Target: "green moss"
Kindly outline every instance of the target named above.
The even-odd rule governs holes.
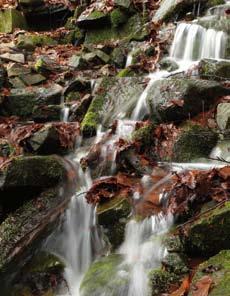
[[[95,19],[104,17],[105,15],[102,11],[98,11],[97,10],[93,11],[89,16],[88,19]]]
[[[153,132],[155,128],[155,126],[154,124],[150,124],[137,130],[133,132],[132,137],[132,138],[134,141],[138,141],[142,143],[144,145],[152,145],[154,140],[154,137]]]
[[[130,68],[124,68],[126,69],[122,69],[117,75],[117,77],[121,77],[119,78],[126,77],[131,77],[135,76],[135,72]]]
[[[230,62],[224,61],[217,61],[205,59],[206,60],[202,60],[199,65],[199,73],[201,78],[209,79],[210,80],[225,80],[230,79]]]
[[[27,27],[26,21],[22,13],[15,9],[11,8],[8,9],[0,11],[0,32],[7,33],[11,33],[15,28],[26,29]]]
[[[230,202],[226,202],[224,205],[217,208],[203,215],[191,225],[189,230],[187,239],[186,244],[187,249],[191,252],[197,252],[206,256],[215,254],[222,249],[226,249],[230,248],[230,238],[229,234],[230,228]]]
[[[174,253],[170,253],[163,259],[163,263],[166,268],[167,271],[174,274],[181,275],[189,272],[189,270],[187,266],[187,258],[182,254]]]
[[[118,27],[122,24],[126,22],[128,18],[127,17],[127,16],[124,11],[119,8],[117,8],[113,10],[110,15],[111,22],[113,27]]]
[[[220,252],[220,253],[201,264],[200,264],[196,273],[194,277],[193,276],[192,287],[191,285],[192,289],[198,280],[199,281],[202,277],[206,275],[210,275],[214,283],[211,290],[208,295],[211,296],[224,296],[229,294],[230,288],[230,250],[224,250]],[[209,274],[205,271],[207,270],[208,272],[209,268],[211,271]],[[192,296],[192,290],[189,294],[189,296]]]
[[[211,151],[215,146],[218,140],[218,135],[213,131],[207,128],[199,127],[201,126],[194,125],[190,129],[185,131],[180,135],[173,148],[173,161],[179,161],[184,162],[193,160],[204,157],[208,157]]]
[[[162,293],[163,293],[167,292],[171,284],[172,284],[178,281],[178,277],[174,274],[160,269],[156,270],[156,269],[149,273],[149,284],[151,291],[150,295],[153,296],[158,296]]]
[[[17,46],[20,48],[32,49],[38,46],[48,46],[57,45],[57,41],[55,40],[51,37],[47,35],[41,34],[30,34],[26,35],[19,35],[17,42]]]

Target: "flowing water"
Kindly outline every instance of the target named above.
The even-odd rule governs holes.
[[[104,251],[106,246],[97,227],[96,218],[96,208],[86,203],[85,196],[85,192],[91,187],[92,183],[89,171],[83,172],[80,167],[80,158],[86,155],[87,151],[78,149],[76,153],[78,157],[74,160],[77,168],[79,184],[79,190],[73,197],[56,233],[49,238],[48,246],[52,245],[49,250],[62,258],[66,264],[65,273],[65,278],[68,284],[69,290],[65,295],[80,296],[80,286],[83,276],[94,259]],[[118,117],[115,133],[110,137],[106,138],[109,131],[104,131],[99,127],[96,138],[92,144],[98,144],[104,142],[100,149],[102,163],[112,159],[111,166],[109,172],[112,176],[116,169],[115,159],[116,157],[116,143],[120,138],[128,139],[133,131],[137,120],[142,120],[148,113],[148,109],[146,99],[149,91],[157,80],[165,78],[172,74],[186,71],[193,65],[203,58],[225,59],[226,36],[225,32],[206,29],[196,24],[192,24],[180,23],[177,28],[171,48],[170,57],[178,63],[179,69],[170,73],[166,71],[157,71],[149,75],[150,80],[147,86],[139,98],[133,111],[130,120],[124,120],[123,115]],[[170,215],[166,216],[160,214],[141,221],[132,220],[126,225],[125,240],[117,252],[124,258],[118,269],[118,274],[124,276],[128,276],[128,288],[124,291],[119,291],[119,286],[116,295],[125,296],[145,296],[148,294],[147,273],[151,269],[159,267],[161,261],[168,252],[162,243],[161,235],[169,230],[173,222],[173,217]],[[190,168],[201,168],[205,169],[210,168],[210,164],[196,163],[192,164],[172,164],[173,170],[179,171]],[[64,105],[63,110],[63,121],[68,121],[68,110]],[[127,59],[127,66],[132,60],[131,52]],[[106,291],[101,291],[101,295],[106,296],[110,296]],[[134,195],[134,200],[140,196]],[[94,88],[94,80],[92,83]]]

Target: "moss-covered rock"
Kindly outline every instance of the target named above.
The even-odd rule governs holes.
[[[162,69],[167,71],[170,72],[177,70],[179,67],[177,63],[173,60],[169,58],[166,58],[162,59],[159,63],[159,64],[161,68]]]
[[[80,292],[82,296],[100,296],[104,294],[106,295],[115,296],[119,295],[120,291],[124,295],[128,295],[127,276],[118,273],[118,268],[122,261],[122,256],[115,254],[105,257],[100,259],[92,264],[89,269],[85,275],[81,284]]]
[[[55,121],[60,121],[63,109],[61,105],[44,105],[40,106],[35,106],[33,109],[31,118],[36,122],[40,122],[39,123]]]
[[[50,46],[57,45],[57,41],[55,40],[51,37],[47,35],[43,34],[27,34],[23,35],[21,33],[18,37],[17,42],[17,47],[27,49],[34,49],[35,47],[44,46]]]
[[[0,12],[0,32],[5,33],[11,33],[15,28],[26,29],[27,27],[26,20],[22,13],[19,11],[13,8],[8,8],[10,9],[2,10]]]
[[[230,89],[225,88],[217,82],[213,81],[195,79],[171,78],[158,80],[153,83],[148,92],[147,101],[150,111],[150,116],[153,121],[164,122],[171,122],[169,121],[179,122],[210,108],[219,96],[230,94]]]
[[[230,248],[230,238],[229,234],[230,224],[230,202],[226,202],[225,204],[214,209],[205,214],[202,215],[190,225],[189,224],[186,240],[186,246],[189,252],[195,253],[206,256],[213,255],[217,253],[221,250]]]
[[[189,294],[187,295],[192,296],[194,291],[197,290],[195,286],[197,282],[205,276],[210,276],[213,281],[213,284],[211,290],[210,290],[208,295],[211,296],[224,296],[229,294],[230,288],[230,250],[224,250],[220,252],[220,253],[201,264],[199,266],[193,278],[192,283]]]
[[[168,272],[178,275],[182,275],[188,273],[189,271],[188,267],[187,266],[187,258],[181,254],[175,253],[169,253],[163,260],[163,262],[162,262]]]
[[[4,139],[0,139],[0,157],[8,157],[14,152],[14,148],[8,141]]]
[[[207,59],[205,59],[201,61],[199,65],[199,74],[202,79],[217,80],[226,80],[230,79],[230,62],[226,61],[218,61]]]
[[[225,17],[227,18],[216,16],[207,16],[209,17],[198,18],[198,19],[197,23],[203,27],[204,27],[207,29],[213,29],[217,31],[222,31],[228,34],[228,36],[225,36],[229,38],[230,30],[230,22],[229,18]],[[229,39],[227,40],[226,41],[226,45],[229,46],[228,43],[229,43]],[[229,59],[230,56],[229,55],[225,57]]]
[[[111,22],[112,26],[116,28],[120,26],[120,25],[125,23],[127,21],[127,17],[128,17],[124,11],[119,8],[117,8],[113,10],[110,15]]]
[[[154,138],[154,134],[153,132],[155,128],[155,126],[154,124],[150,124],[137,130],[133,132],[132,137],[133,140],[136,141],[140,142],[143,146],[149,146],[153,144]]]
[[[119,46],[113,49],[115,50],[112,51],[111,58],[112,63],[113,63],[120,68],[126,67],[125,66],[127,54],[125,48],[121,46]]]
[[[131,213],[131,205],[129,201],[125,198],[116,197],[110,201],[98,206],[97,210],[98,222],[103,228],[113,248],[115,249],[120,246],[124,239],[125,227]]]
[[[207,128],[200,127],[200,126],[195,125],[182,132],[182,133],[174,144],[172,160],[180,162],[188,162],[199,159],[199,158],[208,157],[214,147],[217,143],[218,139],[218,134],[213,131]]]
[[[85,14],[85,12],[82,13],[77,20],[77,25],[82,28],[86,28],[86,29],[97,26],[108,24],[109,20],[109,15],[101,11],[95,10],[94,11],[89,13],[90,14]]]
[[[118,72],[117,77],[121,78],[126,77],[134,77],[136,74],[133,69],[132,69],[128,67],[129,68],[122,69],[122,70]]]

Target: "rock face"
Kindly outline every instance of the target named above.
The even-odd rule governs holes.
[[[0,11],[0,32],[5,33],[11,33],[15,28],[26,29],[27,27],[26,21],[22,13],[15,9],[11,8],[8,9]]]
[[[218,126],[221,130],[229,129],[230,127],[230,103],[220,103],[222,104],[218,104],[217,109],[216,119]]]
[[[113,248],[115,249],[120,246],[124,239],[125,226],[131,213],[131,206],[129,201],[125,198],[121,198],[117,197],[117,198],[99,206],[97,210],[98,220],[99,225],[103,226],[103,227],[105,234],[108,238]]]
[[[173,149],[173,161],[184,162],[188,162],[193,161],[200,158],[208,157],[214,147],[217,143],[218,139],[218,135],[210,129],[197,126],[192,126],[181,134],[178,139],[175,143]]]
[[[230,62],[226,61],[218,61],[206,59],[203,59],[199,64],[199,74],[202,79],[217,80],[230,79]]]
[[[5,174],[5,178],[4,183],[1,189],[1,195],[0,202],[4,207],[9,208],[15,208],[22,204],[25,200],[30,199],[34,197],[45,189],[63,183],[66,179],[66,174],[67,174],[65,166],[63,162],[60,158],[53,156],[35,156],[31,157],[19,157],[13,160],[9,166]]]
[[[124,78],[118,78],[105,78],[99,83],[95,93],[95,97],[94,97],[84,118],[81,125],[82,130],[85,135],[95,135],[98,124],[102,124],[104,127],[108,127],[113,121],[119,118],[125,118],[131,111],[137,101],[143,90],[145,86],[141,83],[145,81],[141,78],[130,77]],[[120,106],[123,106],[121,111]]]
[[[193,79],[176,79],[165,79],[156,81],[149,90],[147,98],[147,102],[149,106],[150,112],[150,116],[153,121],[164,122],[171,122],[169,121],[179,122],[190,117],[195,115],[203,111],[208,109],[214,103],[216,98],[222,95],[229,94],[230,90],[223,88],[220,84],[216,82],[203,80]]]
[[[213,296],[228,295],[228,294],[230,290],[230,250],[224,250],[220,252],[220,253],[201,264],[199,265],[198,269],[195,274],[192,281],[192,285],[190,289],[189,296],[192,296],[194,291],[197,289],[196,284],[205,276],[209,276],[213,282],[212,287],[208,294],[209,296]]]
[[[220,206],[213,210],[203,215],[192,223],[189,228],[187,240],[187,247],[190,252],[205,255],[203,256],[213,255],[217,253],[221,250],[230,248],[230,239],[229,235],[230,221],[230,202],[226,202],[223,206]]]

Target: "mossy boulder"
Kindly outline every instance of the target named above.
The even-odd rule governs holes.
[[[10,9],[2,10],[0,12],[0,32],[5,33],[11,33],[15,28],[26,29],[27,27],[26,20],[22,13],[19,11],[13,8],[8,8]]]
[[[63,108],[61,105],[43,105],[41,106],[37,105],[33,108],[32,112],[32,116],[31,114],[32,119],[36,122],[43,123],[45,122],[60,121],[62,116]]]
[[[1,188],[1,195],[0,202],[6,206],[6,208],[14,208],[21,204],[26,200],[34,197],[47,188],[55,186],[60,185],[66,180],[67,173],[64,162],[59,158],[55,156],[29,156],[27,157],[19,157],[14,159],[10,164],[7,169],[5,173],[5,177],[3,185]]]
[[[118,268],[122,261],[122,256],[117,254],[113,254],[106,257],[101,258],[92,264],[89,269],[86,273],[82,281],[81,285],[80,292],[82,296],[96,296],[107,295],[114,296],[121,295],[118,293],[122,293],[122,295],[128,295],[128,274],[125,276],[118,272]]]
[[[98,223],[103,227],[105,234],[108,238],[113,248],[115,249],[120,246],[124,239],[125,227],[128,220],[130,216],[132,210],[131,205],[127,198],[116,197],[110,201],[98,206],[97,211]]]
[[[175,143],[173,149],[173,153],[172,160],[180,162],[188,162],[196,160],[200,158],[208,157],[214,147],[217,143],[218,137],[217,133],[207,128],[196,125],[190,127],[181,134]]]
[[[219,61],[207,59],[203,59],[199,64],[199,74],[202,79],[217,80],[226,80],[230,79],[230,62],[226,61]]]
[[[51,37],[47,35],[43,34],[27,34],[23,35],[19,35],[17,41],[17,47],[25,49],[34,49],[35,47],[48,46],[53,46],[58,44],[58,42]]]
[[[128,15],[127,17],[127,15],[124,11],[119,8],[117,8],[113,10],[110,15],[111,22],[112,26],[116,28],[120,26],[122,24],[126,23]]]
[[[133,109],[136,103],[144,88],[144,86],[142,83],[144,79],[142,78],[131,77],[123,78],[113,77],[115,78],[104,78],[99,82],[95,91],[95,95],[83,120],[81,126],[84,135],[89,136],[95,135],[98,124],[102,124],[103,126],[108,127],[115,120],[119,118],[121,119],[126,117]],[[121,111],[120,106],[123,106]]]
[[[187,266],[187,258],[181,254],[174,252],[176,253],[170,253],[164,258],[162,263],[165,267],[168,272],[178,275],[182,275],[188,273],[189,271],[188,267]]]
[[[221,250],[230,248],[230,238],[229,234],[230,224],[230,202],[226,202],[225,204],[218,207],[202,215],[188,226],[188,231],[186,237],[186,247],[189,252],[201,255],[208,256],[213,255],[217,253]]]
[[[61,99],[62,87],[56,84],[54,84],[49,87],[45,88],[46,87],[35,87],[28,89],[24,88],[16,89],[11,90],[9,95],[4,98],[2,105],[1,111],[2,115],[8,116],[15,115],[24,118],[32,116],[34,108],[38,105],[40,109],[40,106],[48,104],[59,104]]]
[[[127,55],[125,48],[121,46],[119,46],[115,48],[114,49],[111,54],[111,59],[112,63],[114,63],[117,67],[121,68],[125,67],[125,66]]]
[[[179,67],[177,63],[173,60],[169,58],[166,58],[162,59],[159,63],[159,64],[162,70],[167,70],[165,71],[171,72],[177,70]]]
[[[90,14],[86,14],[85,11],[79,16],[77,20],[77,24],[80,28],[84,28],[89,29],[87,28],[103,25],[108,24],[109,20],[109,14],[107,14],[101,11],[95,10],[94,11],[89,13]]]
[[[127,22],[121,25],[117,28],[112,26],[106,26],[98,28],[93,28],[89,30],[86,31],[85,43],[87,44],[94,43],[100,43],[112,41],[119,40],[119,41],[124,40],[130,41],[131,40],[141,41],[145,39],[148,35],[148,29],[146,25],[147,21],[146,18],[139,14],[136,14],[128,18]]]
[[[204,27],[207,29],[213,29],[217,31],[222,31],[228,34],[225,36],[228,37],[230,33],[230,21],[228,17],[224,18],[225,17],[213,16],[205,16],[207,17],[198,18],[198,19],[197,23],[203,27]],[[229,38],[226,43],[228,46],[229,40]],[[230,59],[229,58],[229,54],[228,57],[226,55],[226,58]],[[227,8],[226,9],[227,11]]]
[[[220,84],[218,82],[205,80],[181,78],[169,78],[155,81],[150,88],[146,99],[150,110],[150,117],[153,121],[162,122],[171,122],[169,121],[179,122],[192,116],[209,109],[214,103],[218,97],[230,94],[230,89],[225,88]]]
[[[143,127],[137,130],[136,130],[132,133],[132,137],[133,141],[137,141],[141,143],[141,145],[145,146],[147,147],[152,145],[154,141],[154,130],[156,126],[154,124],[150,124],[148,125]]]
[[[212,257],[206,261],[204,263],[200,264],[193,278],[190,290],[188,296],[192,296],[194,291],[196,290],[196,283],[200,280],[205,276],[209,276],[213,280],[213,284],[211,289],[208,294],[210,296],[224,296],[229,294],[230,288],[230,250],[224,250],[219,253],[213,257]]]
[[[149,283],[150,291],[149,295],[154,296],[158,296],[169,291],[170,285],[177,282],[179,278],[174,274],[164,270],[160,269],[155,269],[152,271],[150,271],[148,276],[149,278]]]

